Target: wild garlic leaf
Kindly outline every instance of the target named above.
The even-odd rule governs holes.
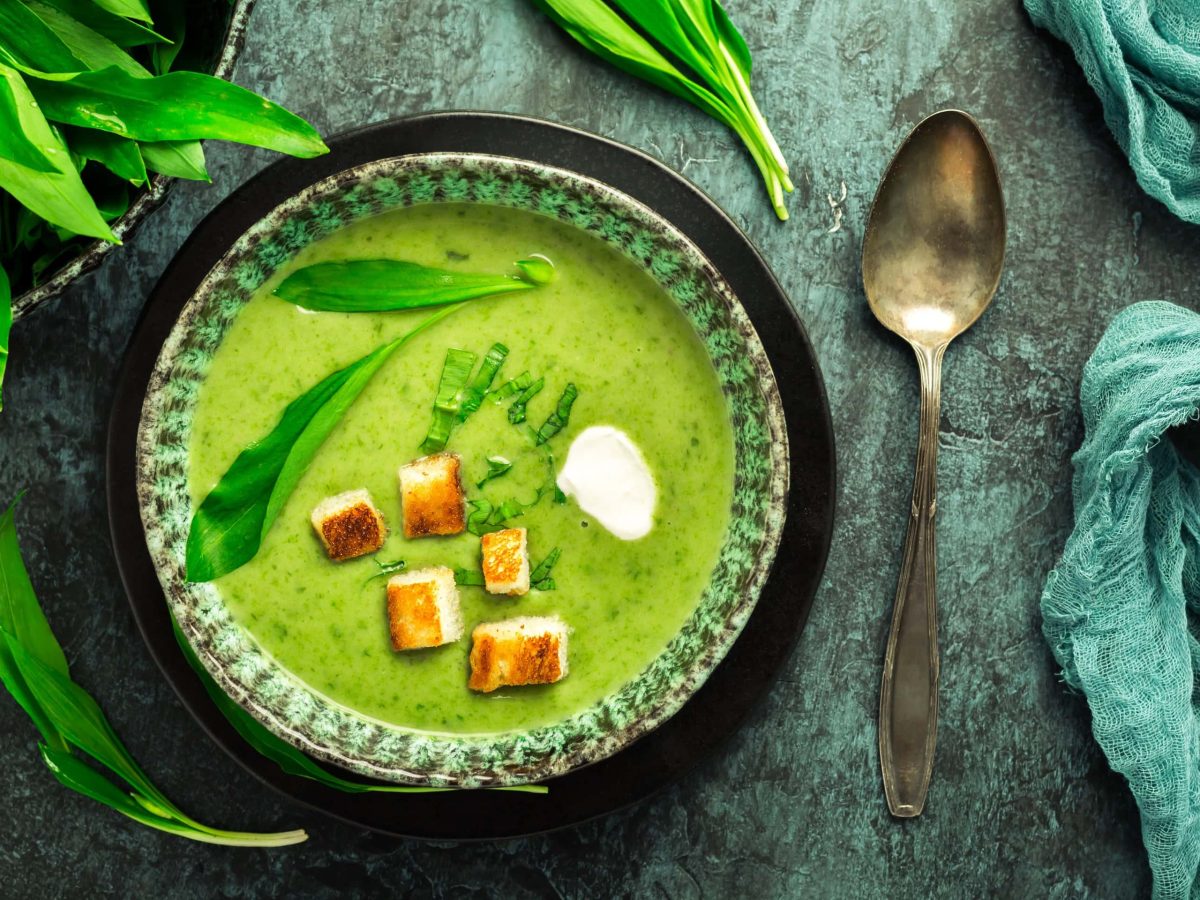
[[[39,743],[39,748],[43,761],[62,785],[120,813],[139,823],[161,831],[200,842],[229,846],[256,847],[278,847],[304,842],[308,835],[302,830],[273,833],[249,833],[218,830],[171,817],[174,807],[156,811],[156,804],[148,803],[141,795],[125,793],[100,773],[66,751],[55,750]]]
[[[19,499],[11,504],[0,518],[0,629],[14,636],[33,657],[46,666],[62,675],[69,673],[66,658],[38,602],[21,555],[15,525],[15,509]]]
[[[318,134],[305,120],[239,86],[201,73],[182,71],[146,78],[134,77],[113,66],[104,69],[70,74],[54,74],[23,67],[32,91],[48,120],[103,130],[140,141],[219,139],[261,147],[300,157],[314,157],[329,151]]]
[[[369,312],[403,310],[442,305],[496,294],[529,290],[536,285],[528,281],[504,275],[475,274],[423,266],[412,262],[390,259],[363,259],[338,262],[317,263],[294,271],[276,288],[274,294],[286,301],[313,311],[352,312]]]
[[[13,522],[14,503],[0,520],[0,634],[26,634],[31,647],[49,664],[65,670],[66,664],[60,647],[54,638],[36,601],[20,553]],[[30,718],[48,744],[66,750],[66,740],[42,708],[21,674],[5,640],[0,636],[0,681]]]
[[[31,718],[44,738],[39,745],[43,760],[61,783],[142,823],[195,840],[253,846],[293,843],[306,837],[302,831],[270,835],[221,831],[195,822],[175,807],[146,777],[117,738],[93,698],[71,680],[64,656],[35,597],[20,553],[11,506],[0,520],[0,680]],[[136,794],[127,794],[72,753],[73,745],[125,779]]]
[[[94,699],[66,674],[52,669],[34,657],[15,636],[4,631],[3,636],[22,676],[40,706],[70,744],[79,749],[122,778],[132,787],[159,803],[170,805],[170,801],[162,795],[128,753]]]
[[[212,182],[206,168],[203,147],[199,141],[167,141],[163,142],[139,142],[139,148],[147,170],[168,176],[207,182]]]
[[[144,0],[91,0],[99,7],[116,15],[150,24],[152,20],[150,11]]]
[[[63,41],[34,11],[19,0],[0,0],[0,49],[7,52],[17,64],[49,72],[76,72],[86,68],[85,64],[75,56]]]
[[[156,75],[165,74],[171,70],[178,55],[183,46],[186,35],[186,9],[185,4],[171,0],[171,2],[157,3],[154,13],[156,26],[171,42],[158,45],[152,48],[150,61]]]
[[[13,319],[11,290],[10,283],[4,268],[0,265],[0,390],[2,390],[4,378],[6,372],[11,328]],[[2,393],[0,393],[0,410],[3,409]]]
[[[194,582],[209,581],[240,567],[253,558],[283,505],[317,451],[368,382],[389,357],[417,335],[458,308],[449,307],[431,315],[406,334],[384,344],[348,366],[326,377],[288,405],[272,432],[243,450],[196,510],[191,523],[186,550],[187,580]]]
[[[132,47],[167,42],[167,38],[146,26],[106,10],[91,0],[44,0],[47,4],[60,10],[121,47]]]
[[[788,217],[782,194],[793,189],[784,158],[749,90],[750,56],[744,41],[717,0],[610,0],[612,5],[604,0],[533,0],[551,19],[587,49],[620,68],[686,99],[738,133],[761,173],[776,212],[782,220]]]
[[[0,159],[0,188],[9,192],[18,202],[49,222],[79,234],[116,241],[115,237],[101,216],[93,200],[84,186],[65,146],[46,120],[19,73],[0,62],[0,78],[15,101],[21,130],[35,146],[42,150],[54,168],[54,172],[38,172],[5,159]]]
[[[24,134],[16,98],[14,92],[7,79],[0,78],[0,158],[41,173],[54,173],[56,169],[42,148],[38,147]]]
[[[87,69],[102,69],[113,64],[132,77],[149,77],[150,73],[119,46],[66,13],[39,0],[23,0],[29,9],[52,31],[76,59],[82,62]]]
[[[137,186],[147,182],[147,169],[137,143],[126,138],[96,130],[63,126],[63,134],[71,151],[87,159],[97,162],[119,177]]]
[[[648,41],[602,0],[532,0],[555,22],[584,47],[622,69],[697,105],[726,124],[730,124],[731,114],[721,101],[706,88],[690,79],[680,71]]]

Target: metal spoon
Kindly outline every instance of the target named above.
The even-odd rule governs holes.
[[[907,341],[916,353],[921,375],[920,427],[911,511],[884,665],[880,705],[879,751],[885,794],[892,815],[911,818],[922,813],[932,772],[936,733],[939,666],[937,638],[935,525],[936,478],[942,359],[948,343],[972,325],[989,305],[999,283],[1005,253],[1006,233],[1003,195],[995,159],[976,121],[964,112],[946,109],[925,119],[908,136],[885,173],[875,197],[864,238],[862,264],[865,291],[872,312],[883,325]]]

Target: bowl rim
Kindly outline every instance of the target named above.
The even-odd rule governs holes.
[[[84,246],[80,252],[60,267],[53,276],[41,284],[30,288],[12,299],[12,313],[14,322],[62,293],[73,281],[93,271],[128,238],[132,237],[143,221],[164,202],[175,178],[155,173],[151,175],[146,185],[137,195],[127,211],[109,226],[120,243],[97,239]],[[229,81],[244,46],[250,15],[257,0],[234,0],[215,66],[211,74]]]
[[[485,774],[449,775],[443,772],[416,772],[391,765],[382,767],[312,739],[260,701],[197,641],[199,635],[183,601],[187,588],[169,576],[156,530],[159,523],[139,480],[139,505],[148,545],[160,583],[184,631],[208,671],[231,696],[271,730],[313,756],[371,777],[406,783],[472,787],[524,783],[558,775],[612,755],[669,719],[700,687],[728,652],[755,606],[779,545],[788,498],[790,474],[786,424],[773,371],[752,323],[728,283],[698,246],[680,229],[644,203],[596,178],[545,163],[492,153],[447,151],[416,153],[375,159],[328,175],[280,202],[235,240],[184,305],[160,351],[149,384],[138,429],[136,471],[141,475],[148,446],[146,436],[153,431],[153,401],[179,346],[179,338],[190,330],[200,310],[197,299],[213,289],[223,264],[263,239],[269,221],[357,179],[365,181],[373,173],[404,166],[426,168],[456,160],[507,166],[541,182],[557,178],[603,196],[637,220],[657,228],[675,246],[680,248],[722,304],[753,359],[754,383],[762,391],[770,463],[761,544],[725,620],[723,629],[701,659],[693,661],[683,680],[667,698],[616,731],[620,739],[593,740],[566,756],[552,753],[516,771],[499,767]],[[438,744],[488,746],[505,737],[501,735],[438,735]],[[281,666],[290,679],[310,694],[325,697]],[[328,701],[354,719],[369,720],[363,713]],[[411,730],[375,722],[410,736]],[[540,728],[560,728],[574,717]],[[636,683],[654,667],[653,663],[630,683]],[[600,707],[614,699],[614,694],[595,704]]]

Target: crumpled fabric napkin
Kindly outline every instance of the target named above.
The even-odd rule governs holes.
[[[1200,642],[1200,472],[1177,452],[1166,429],[1196,418],[1200,397],[1200,315],[1169,303],[1147,302],[1128,307],[1114,319],[1084,370],[1080,395],[1086,436],[1074,459],[1073,489],[1076,521],[1060,562],[1049,577],[1041,602],[1044,634],[1062,668],[1064,680],[1085,695],[1092,712],[1092,730],[1113,769],[1125,775],[1137,802],[1157,898],[1187,897],[1194,891],[1200,856]]]
[[[1130,162],[1143,189],[1188,222],[1200,222],[1200,4],[1195,0],[1024,0],[1033,22],[1070,45],[1088,80],[1102,102],[1106,121]]]

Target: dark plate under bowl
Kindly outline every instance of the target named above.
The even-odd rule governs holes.
[[[684,178],[637,150],[581,131],[529,118],[483,113],[441,113],[407,118],[364,128],[330,140],[331,154],[315,159],[278,161],[238,189],[201,223],[173,260],[152,293],[127,353],[110,424],[107,466],[110,525],[118,564],[137,623],[155,659],[188,709],[222,748],[260,779],[292,799],[355,824],[392,835],[464,840],[521,836],[577,823],[637,802],[681,775],[736,729],[755,701],[764,695],[802,630],[824,567],[832,533],[835,473],[832,429],[825,391],[810,342],[782,291],[752,244],[717,206]],[[732,286],[749,315],[767,351],[783,400],[793,464],[786,522],[773,572],[740,638],[700,690],[665,724],[614,756],[550,781],[547,796],[494,791],[460,791],[419,795],[346,794],[285,773],[246,744],[212,704],[173,640],[168,609],[143,537],[135,488],[135,440],[146,386],[162,345],[184,304],[236,237],[297,191],[336,172],[380,158],[438,151],[478,152],[527,159],[579,172],[622,190],[664,216],[694,241]]]

